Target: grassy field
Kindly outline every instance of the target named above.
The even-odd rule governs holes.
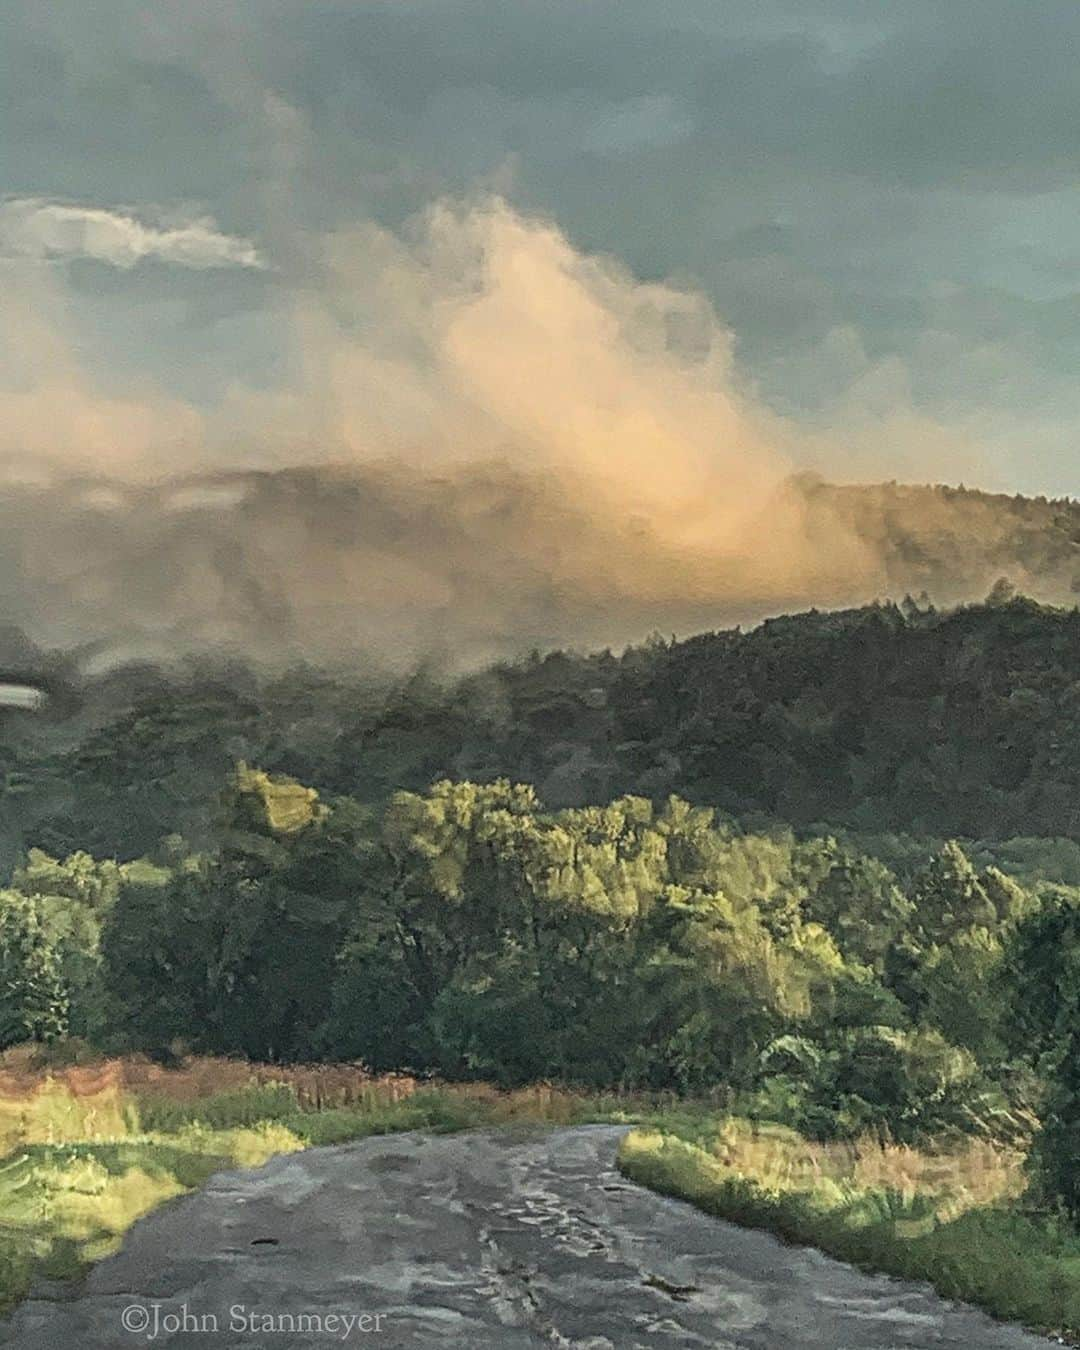
[[[945,1296],[977,1304],[994,1315],[1080,1344],[1080,1237],[1055,1219],[1025,1205],[1023,1153],[976,1140],[941,1151],[923,1151],[866,1140],[844,1145],[810,1143],[788,1129],[732,1119],[715,1122],[713,1129],[636,1128],[621,1144],[619,1166],[627,1177],[661,1192],[686,1199],[707,1212],[745,1226],[769,1230],[785,1240],[814,1247],[863,1268],[929,1282]]]

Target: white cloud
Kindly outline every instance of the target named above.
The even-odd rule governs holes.
[[[40,259],[93,258],[127,270],[148,257],[185,267],[200,269],[227,267],[260,268],[266,265],[254,244],[248,239],[220,232],[211,218],[196,219],[173,225],[151,226],[130,215],[113,209],[73,205],[34,198],[21,198],[0,203],[0,256]]]

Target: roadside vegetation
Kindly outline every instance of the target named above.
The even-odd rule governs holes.
[[[130,1225],[157,1206],[199,1187],[218,1171],[260,1166],[274,1155],[386,1133],[419,1129],[438,1133],[482,1126],[660,1121],[668,1128],[685,1128],[697,1109],[685,1104],[670,1112],[658,1100],[626,1095],[577,1093],[544,1085],[505,1092],[482,1084],[432,1084],[402,1074],[374,1077],[353,1066],[253,1066],[237,1060],[202,1058],[167,1069],[140,1058],[96,1060],[81,1047],[65,1046],[86,1061],[69,1067],[50,1066],[28,1046],[0,1056],[0,1311],[25,1296],[34,1280],[71,1278],[116,1249]]]
[[[1023,1151],[971,1140],[917,1149],[869,1138],[843,1144],[812,1142],[783,1127],[728,1118],[708,1128],[631,1130],[620,1146],[619,1167],[627,1177],[654,1190],[688,1201],[708,1213],[740,1225],[768,1230],[787,1242],[811,1246],[860,1268],[932,1284],[943,1296],[977,1305],[993,1315],[1080,1345],[1080,1237],[1063,1216],[1031,1201]]]
[[[0,1057],[0,1310],[23,1298],[35,1281],[78,1277],[92,1263],[116,1250],[129,1226],[156,1207],[199,1187],[218,1171],[259,1166],[277,1154],[404,1130],[443,1132],[491,1126],[620,1123],[631,1127],[619,1151],[619,1167],[633,1181],[689,1201],[716,1216],[803,1243],[865,1268],[931,1282],[942,1294],[978,1304],[997,1316],[1075,1340],[1080,1326],[1080,1240],[1064,1218],[1034,1201],[1025,1148],[954,1133],[939,1143],[897,1144],[874,1134],[827,1142],[807,1140],[788,1127],[719,1111],[714,1103],[659,1094],[587,1092],[543,1085],[504,1089],[481,1083],[445,1083],[399,1074],[375,1076],[354,1065],[253,1065],[237,1059],[190,1057],[168,1068],[139,1055],[103,1060],[79,1042],[60,1042],[50,1049],[19,1046]]]

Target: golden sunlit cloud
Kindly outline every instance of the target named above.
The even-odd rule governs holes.
[[[866,600],[923,573],[898,566],[893,532],[920,528],[917,520],[869,521],[843,497],[809,491],[794,475],[820,455],[823,435],[776,417],[739,381],[731,334],[701,295],[637,280],[613,260],[582,255],[551,222],[522,216],[499,198],[437,204],[398,235],[369,224],[325,238],[320,250],[321,284],[297,292],[281,314],[295,354],[293,377],[266,391],[235,384],[217,407],[200,411],[153,387],[108,394],[92,387],[66,332],[60,285],[30,268],[15,287],[0,332],[10,382],[0,392],[0,448],[7,477],[9,543],[22,549],[8,603],[57,641],[123,632],[123,651],[229,642],[266,652],[378,650],[384,659],[411,659],[435,643],[464,661],[549,642],[620,643],[658,626],[683,632],[806,605]],[[902,404],[877,408],[883,443],[894,456],[909,412]],[[44,509],[72,519],[68,528],[35,538],[32,521]],[[983,584],[985,567],[956,563],[954,589]],[[99,480],[58,499],[55,483],[74,476]],[[851,437],[866,441],[867,411],[851,408]]]

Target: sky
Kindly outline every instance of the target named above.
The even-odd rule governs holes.
[[[686,470],[711,454],[696,427],[768,449],[767,460],[845,480],[945,481],[1053,496],[1077,493],[1080,327],[1080,8],[1069,0],[907,0],[901,5],[862,0],[272,0],[6,1],[0,23],[0,452],[25,476],[38,460],[120,473],[387,453],[437,461],[469,444],[562,463],[588,447],[642,482],[670,459]],[[581,370],[599,383],[610,419],[595,436],[583,386],[568,411],[547,415],[528,395],[536,367],[551,405]],[[629,414],[660,431],[622,461],[625,390],[645,388]],[[659,325],[663,358],[642,376],[642,344]],[[595,344],[623,344],[619,376]],[[556,341],[575,357],[549,366],[544,347]],[[569,304],[555,319],[544,309],[556,292]]]

